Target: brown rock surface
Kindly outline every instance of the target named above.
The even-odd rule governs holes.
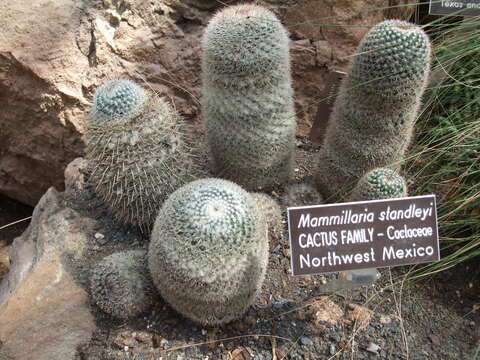
[[[106,78],[127,77],[151,87],[161,95],[167,95],[186,119],[199,124],[200,114],[200,40],[203,28],[218,2],[193,0],[186,2],[178,0],[125,0],[121,1],[69,0],[58,2],[47,0],[18,0],[0,2],[0,109],[0,192],[28,204],[35,204],[48,187],[54,186],[60,189],[63,185],[63,170],[69,162],[83,152],[82,134],[85,128],[85,120],[94,89]],[[385,6],[382,0],[356,1],[332,1],[299,0],[295,1],[269,2],[280,5],[277,12],[292,33],[293,39],[292,47],[294,75],[300,135],[307,135],[316,108],[316,102],[327,70],[344,64],[368,26],[383,19],[383,11],[368,11],[364,9]],[[312,26],[329,15],[328,23],[355,25],[354,27]],[[299,22],[309,22],[310,25],[298,26]]]
[[[383,0],[350,1],[342,0],[327,0],[323,1],[307,0],[297,0],[295,6],[282,7],[277,10],[283,22],[289,30],[294,40],[292,45],[294,86],[296,95],[296,105],[299,122],[297,134],[301,136],[307,136],[313,123],[328,72],[332,70],[345,70],[349,60],[361,39],[372,26],[386,18],[399,17],[407,18],[413,7],[401,7],[396,11],[385,9],[389,4],[396,5],[408,4],[408,0],[391,0],[387,3]]]
[[[3,277],[8,271],[10,267],[10,259],[9,257],[10,247],[5,244],[7,243],[0,242],[0,282]]]
[[[73,359],[79,343],[88,341],[95,326],[94,319],[90,312],[87,294],[73,277],[71,263],[82,256],[88,235],[92,230],[95,221],[83,217],[64,205],[62,195],[51,187],[42,198],[34,211],[32,222],[23,235],[14,241],[11,254],[12,264],[10,271],[0,284],[0,337],[2,345],[1,351],[14,355],[16,359],[29,360],[40,360]],[[79,226],[83,231],[75,231]]]

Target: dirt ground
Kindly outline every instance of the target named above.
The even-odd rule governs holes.
[[[380,269],[382,277],[373,285],[327,293],[326,288],[338,275],[331,274],[296,277],[291,276],[287,231],[281,236],[271,239],[268,271],[261,296],[242,319],[220,327],[204,328],[184,318],[173,310],[159,298],[155,307],[142,316],[126,321],[115,319],[104,313],[92,303],[91,309],[96,318],[98,328],[90,342],[78,347],[78,359],[87,360],[116,359],[146,359],[178,360],[193,359],[212,360],[351,359],[428,359],[451,360],[480,358],[480,292],[480,276],[479,260],[463,264],[423,282],[408,285],[402,282],[402,275],[409,271],[410,267]],[[88,185],[86,190],[69,200],[73,209],[101,221],[104,239],[90,239],[89,248],[83,260],[71,265],[81,284],[88,288],[88,271],[98,260],[111,253],[124,249],[147,248],[148,240],[135,229],[120,225],[111,219],[103,205]],[[297,154],[296,177],[298,181],[307,176],[318,148],[305,139],[297,139]],[[280,188],[270,193],[273,197],[280,198],[283,192]]]

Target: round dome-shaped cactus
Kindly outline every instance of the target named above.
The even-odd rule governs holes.
[[[375,200],[403,197],[407,196],[407,187],[404,178],[394,171],[386,168],[377,168],[372,170],[362,177],[352,192],[350,200],[352,201]]]
[[[191,320],[207,325],[221,324],[241,317],[259,293],[265,274],[268,257],[268,243],[265,219],[250,194],[234,183],[218,179],[201,179],[188,184],[177,190],[169,197],[160,210],[152,232],[149,250],[149,267],[154,282],[163,298],[176,310]]]
[[[86,157],[92,170],[89,180],[114,215],[123,222],[140,226],[144,230],[149,230],[153,224],[156,213],[165,199],[176,189],[195,178],[199,172],[194,166],[191,141],[187,137],[187,132],[179,116],[167,102],[127,80],[111,80],[99,87],[95,95],[95,100],[87,130],[87,140]]]
[[[293,92],[291,82],[288,33],[272,12],[258,5],[245,4],[226,8],[216,14],[206,28],[202,43],[203,49],[202,69],[203,85],[203,94],[202,103],[206,133],[216,175],[234,181],[249,190],[269,187],[287,180],[292,174],[294,158],[294,146],[296,122],[293,104]]]
[[[319,159],[315,177],[318,189],[326,199],[338,200],[343,198],[366,172],[374,168],[398,166],[411,140],[413,127],[420,104],[420,100],[428,79],[431,49],[428,37],[420,27],[403,21],[389,20],[376,25],[363,39],[350,63],[348,73],[341,86],[326,132],[324,143],[319,153]]]
[[[137,316],[149,309],[153,305],[155,298],[155,289],[148,271],[146,251],[140,250],[132,250],[115,253],[106,257],[95,265],[91,274],[90,283],[91,294],[96,304],[105,312],[118,318],[127,319]]]

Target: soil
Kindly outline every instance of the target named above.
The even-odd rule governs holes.
[[[184,318],[173,310],[159,298],[155,306],[143,315],[128,321],[115,319],[104,313],[92,303],[91,310],[95,317],[98,327],[90,342],[78,347],[78,359],[87,360],[116,359],[158,359],[167,360],[204,359],[213,360],[348,359],[472,359],[480,348],[480,322],[479,297],[480,281],[478,261],[463,264],[420,283],[408,284],[402,282],[403,276],[412,267],[403,267],[380,269],[382,277],[373,285],[327,293],[326,286],[336,279],[338,274],[323,274],[310,276],[292,277],[290,269],[288,238],[285,228],[283,235],[271,238],[269,265],[261,296],[242,319],[219,327],[205,328]],[[118,250],[148,247],[148,239],[135,228],[119,225],[111,217],[88,183],[85,190],[68,198],[70,206],[83,214],[98,220],[101,225],[97,231],[105,236],[90,237],[88,251],[82,260],[72,263],[72,269],[80,283],[88,289],[88,271],[101,258]],[[308,177],[318,147],[303,138],[297,138],[297,165],[295,171],[297,182]],[[269,193],[278,200],[282,197],[282,189],[278,188]]]

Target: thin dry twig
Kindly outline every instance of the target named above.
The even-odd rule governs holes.
[[[395,292],[393,292],[393,296],[395,303],[395,304],[397,311],[397,316],[399,320],[405,347],[406,355],[406,360],[409,360],[409,351],[408,340],[406,334],[404,323],[402,315],[402,296],[404,283],[407,277],[408,276],[404,276],[400,284],[399,297],[398,301]],[[391,273],[391,269],[389,267],[388,272],[389,270],[390,281],[393,286],[393,278]]]
[[[273,335],[269,334],[248,334],[246,335],[242,335],[238,336],[219,339],[206,341],[204,342],[190,344],[179,346],[174,347],[164,350],[166,352],[170,352],[198,346],[207,345],[213,344],[221,342],[230,341],[246,338],[251,337],[263,337],[273,339],[271,338],[284,340],[289,342],[293,342],[291,339],[283,337]]]
[[[8,227],[12,226],[21,222],[23,222],[31,219],[33,217],[31,216],[24,218],[13,222],[2,226],[1,225],[0,230],[2,230]]]

